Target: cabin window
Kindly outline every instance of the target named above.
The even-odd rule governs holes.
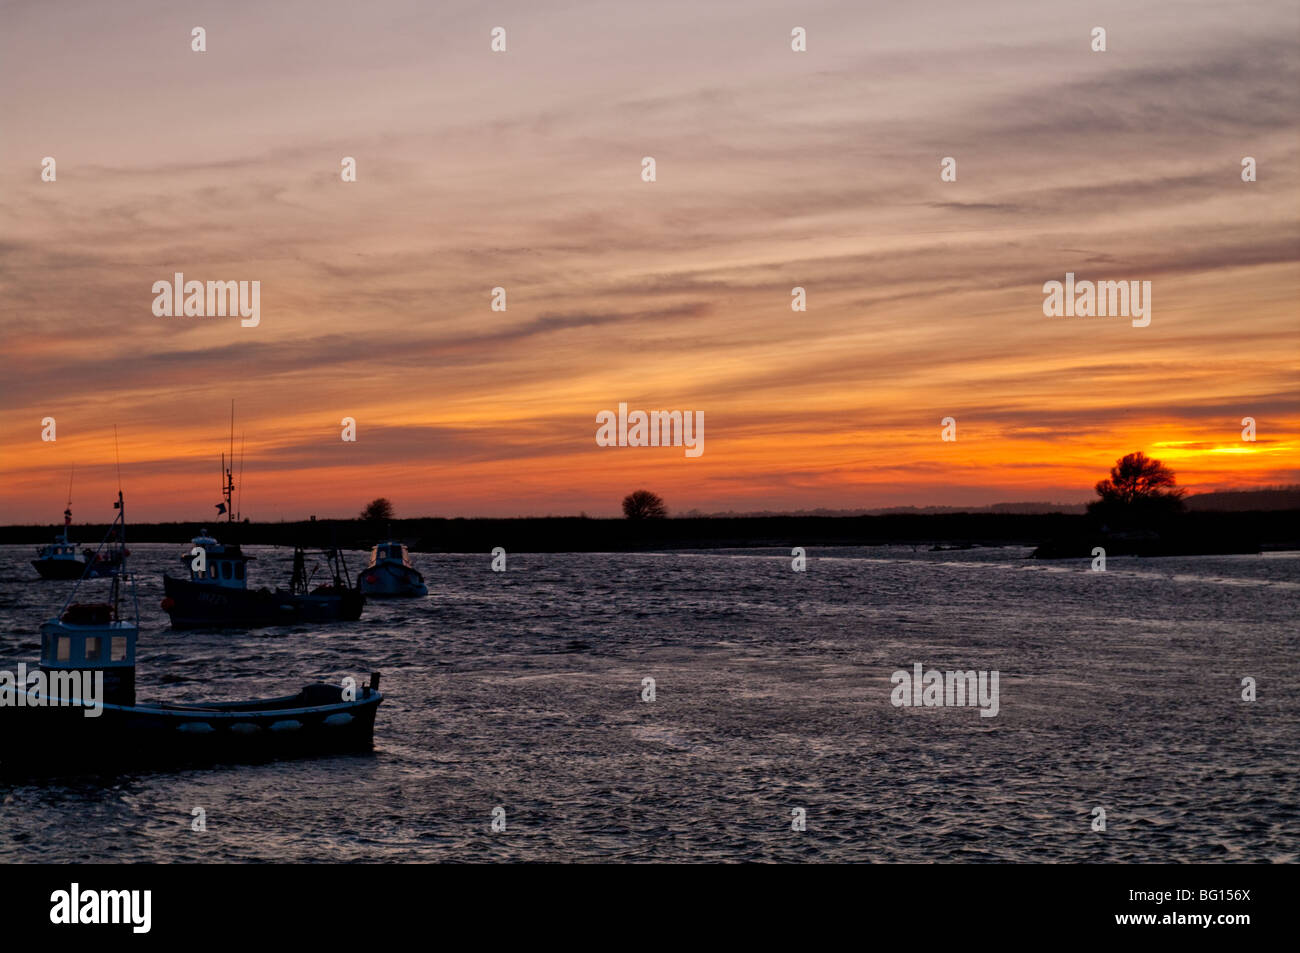
[[[232,565],[228,562],[221,562],[221,570],[222,578],[226,580],[232,579]]]
[[[71,639],[68,637],[59,637],[57,648],[57,661],[69,661],[71,656]]]
[[[102,646],[102,641],[100,637],[96,636],[87,636],[85,639],[85,661],[96,661],[101,658]]]
[[[208,568],[209,572],[209,577],[215,581],[218,577],[218,572],[217,563],[214,562],[210,563]]]
[[[244,580],[244,565],[241,561],[234,564],[234,576],[235,580]]]
[[[113,636],[111,640],[111,661],[125,661],[127,657],[127,638],[124,636]]]

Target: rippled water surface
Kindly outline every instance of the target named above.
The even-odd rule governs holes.
[[[126,776],[110,780],[0,786],[0,861],[816,860],[821,861],[1295,861],[1300,853],[1300,706],[1297,702],[1300,554],[1109,561],[1107,573],[1090,573],[1086,562],[1041,563],[1019,548],[934,553],[898,548],[812,550],[805,574],[792,572],[788,552],[756,551],[620,555],[510,555],[507,573],[492,573],[489,556],[414,556],[432,589],[428,599],[369,604],[360,622],[323,627],[211,633],[173,633],[159,607],[162,570],[173,566],[180,547],[136,544],[133,559],[141,590],[140,698],[227,699],[287,694],[305,682],[384,673],[374,755]],[[30,547],[0,547],[0,669],[38,658],[38,624],[57,609],[71,584],[34,581]],[[1000,671],[1000,714],[982,719],[976,709],[894,708],[889,675],[913,665]],[[283,585],[289,575],[288,551],[250,546],[260,582]],[[1242,677],[1258,679],[1258,701],[1241,701]],[[791,831],[791,810],[806,809],[807,831]],[[1107,831],[1092,832],[1092,810],[1105,808]],[[506,809],[506,832],[489,828],[497,805]],[[195,807],[206,811],[207,832],[190,830]],[[656,679],[656,701],[640,700],[646,677]]]

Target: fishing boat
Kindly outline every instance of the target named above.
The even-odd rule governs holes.
[[[168,613],[173,629],[187,629],[213,627],[253,628],[297,622],[298,610],[283,592],[273,592],[267,588],[249,589],[247,577],[247,566],[255,557],[244,554],[238,544],[221,544],[204,529],[191,540],[192,548],[179,557],[187,577],[179,578],[163,573],[164,595],[160,607]]]
[[[94,578],[112,575],[120,568],[122,560],[122,550],[111,548],[104,552],[98,552],[87,547],[80,552],[68,536],[68,524],[65,523],[64,531],[51,543],[37,549],[37,558],[31,563],[43,580],[75,580],[83,577]],[[65,511],[65,519],[70,523],[70,511]]]
[[[218,628],[260,628],[265,626],[359,620],[366,597],[351,582],[342,551],[336,547],[314,552],[295,546],[292,574],[288,588],[250,588],[247,569],[255,557],[244,554],[238,543],[220,543],[204,529],[191,540],[191,548],[179,557],[183,567],[183,576],[164,575],[164,596],[160,606],[169,616],[173,629]],[[232,445],[229,460],[222,454],[222,492],[225,501],[216,505],[219,515],[227,515],[227,531],[234,534],[238,512],[234,502],[235,483],[233,473],[233,410],[232,406]],[[325,582],[318,582],[319,559],[308,568],[307,556],[323,558],[331,571]]]
[[[294,607],[298,621],[311,622],[355,621],[360,618],[365,602],[365,595],[351,583],[342,549],[334,547],[316,551],[295,547],[291,579],[287,597],[288,604]],[[317,582],[317,574],[322,568],[321,562],[315,560],[309,568],[306,561],[309,556],[323,560],[329,570],[328,581]]]
[[[72,477],[70,474],[69,497],[64,513],[63,531],[51,543],[37,549],[37,558],[31,563],[43,580],[73,580],[86,576],[95,577],[111,575],[121,565],[122,553],[121,546],[109,546],[105,551],[95,551],[88,547],[80,552],[70,538]]]
[[[66,580],[79,579],[85,572],[88,563],[69,538],[70,510],[66,510],[64,530],[53,542],[37,549],[37,558],[31,562],[42,579],[53,580]]]
[[[0,735],[11,742],[0,749],[0,774],[72,774],[129,768],[249,761],[364,751],[372,749],[375,714],[383,698],[377,672],[360,688],[350,678],[342,685],[312,684],[291,695],[258,700],[182,703],[136,701],[136,654],[139,631],[138,599],[133,578],[124,563],[105,602],[75,603],[80,580],[56,617],[42,624],[40,668],[29,676],[21,665],[19,680],[0,672]],[[124,505],[119,491],[115,524],[125,537]]]
[[[188,571],[188,579],[164,574],[164,596],[160,606],[169,616],[173,629],[220,628],[258,628],[266,626],[358,620],[366,599],[357,588],[349,585],[342,552],[336,548],[317,552],[295,547],[293,571],[289,587],[249,589],[247,564],[256,558],[243,553],[239,545],[219,543],[204,531],[192,540],[193,548],[179,558]],[[319,560],[308,567],[308,556],[322,557],[332,570],[327,582],[318,582]]]
[[[372,548],[368,565],[358,576],[357,587],[361,593],[368,597],[419,597],[428,595],[428,588],[421,574],[411,563],[406,545],[390,540],[378,544]]]

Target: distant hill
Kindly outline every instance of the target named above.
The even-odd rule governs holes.
[[[700,518],[847,517],[910,515],[977,514],[1022,514],[1035,515],[1061,513],[1078,515],[1086,512],[1086,503],[1060,503],[1028,501],[1000,503],[982,506],[906,506],[853,509],[808,509],[792,511],[741,511],[705,512],[695,509],[670,515],[679,518]],[[1194,511],[1237,512],[1300,509],[1300,484],[1250,490],[1218,491],[1188,496],[1185,500],[1188,509]]]
[[[791,511],[742,511],[706,512],[694,510],[672,515],[682,518],[755,518],[780,517],[850,517],[904,515],[934,515],[966,513],[1049,514],[1053,513],[1084,514],[1086,507],[1084,503],[1011,502],[980,506],[903,506],[865,509],[828,509],[822,508]]]
[[[1187,509],[1193,511],[1241,512],[1250,511],[1300,509],[1300,484],[1251,490],[1233,491],[1220,491],[1190,496],[1185,499]]]

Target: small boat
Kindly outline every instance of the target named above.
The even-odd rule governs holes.
[[[351,582],[341,549],[322,550],[332,574],[329,582],[313,585],[319,563],[306,567],[307,550],[295,546],[292,577],[288,589],[249,588],[247,568],[256,557],[245,555],[237,543],[219,543],[205,528],[191,542],[191,549],[180,557],[186,575],[177,578],[164,573],[164,596],[160,607],[168,613],[173,629],[218,628],[258,628],[267,626],[356,620],[360,618],[366,597]],[[229,465],[223,453],[222,463],[223,503],[217,504],[218,515],[227,514],[227,527],[233,534],[236,523],[232,450]]]
[[[315,553],[295,546],[293,571],[288,589],[248,588],[247,564],[256,558],[245,554],[237,544],[220,544],[204,530],[192,540],[192,550],[180,557],[190,576],[181,579],[164,573],[164,596],[160,606],[169,616],[173,629],[218,628],[257,628],[275,625],[359,620],[365,603],[364,594],[347,583],[347,572],[340,549],[331,549]],[[332,572],[329,582],[314,584],[319,562],[307,567],[307,555],[323,556]]]
[[[419,597],[428,595],[428,588],[421,574],[412,566],[406,546],[399,542],[389,540],[372,547],[368,567],[358,575],[357,587],[361,593],[368,597]]]
[[[37,549],[37,558],[31,563],[43,580],[75,580],[85,576],[96,577],[110,575],[120,567],[122,559],[122,550],[120,546],[110,546],[100,553],[87,547],[79,553],[76,546],[70,539],[72,478],[70,474],[69,499],[64,512],[63,531],[49,544]]]
[[[293,569],[287,598],[298,614],[298,621],[311,622],[355,621],[360,618],[365,602],[365,595],[351,583],[342,550],[336,547],[317,551],[310,551],[295,546]],[[309,570],[306,565],[307,555],[317,556],[324,559],[329,568],[329,582],[315,584],[316,572],[322,567],[318,561]]]
[[[87,562],[69,538],[71,520],[72,486],[75,467],[70,474],[68,500],[64,513],[63,532],[52,543],[37,549],[37,559],[31,563],[42,579],[53,580],[68,580],[81,578],[86,569]]]
[[[375,714],[382,699],[378,673],[372,673],[367,686],[313,684],[291,695],[269,699],[188,703],[136,703],[135,689],[138,606],[133,577],[124,567],[113,576],[110,600],[102,603],[75,603],[76,588],[58,615],[42,625],[40,668],[29,677],[21,665],[19,680],[0,678],[0,726],[11,743],[0,750],[0,774],[74,774],[131,767],[154,767],[248,761],[372,750]],[[122,617],[126,602],[134,609],[131,619]],[[121,512],[115,525],[125,526]],[[121,492],[116,507],[122,509]]]
[[[120,568],[122,561],[122,550],[111,548],[104,552],[97,552],[87,547],[79,553],[76,546],[68,537],[68,528],[66,524],[63,533],[51,543],[37,550],[38,558],[31,563],[43,580],[73,580],[85,577],[94,578],[112,575]],[[65,515],[70,521],[70,511],[65,511]]]
[[[56,537],[53,542],[37,550],[37,558],[31,562],[42,579],[53,580],[71,580],[81,578],[87,568],[87,561],[68,537],[71,514],[70,510],[65,510],[65,525],[62,534]]]
[[[298,610],[286,598],[265,588],[249,589],[247,582],[247,564],[256,558],[244,554],[238,544],[221,544],[204,529],[191,541],[192,549],[179,557],[188,574],[188,578],[178,578],[164,572],[164,596],[160,607],[168,613],[173,629],[187,629],[209,627],[243,627],[251,628],[295,622]]]

